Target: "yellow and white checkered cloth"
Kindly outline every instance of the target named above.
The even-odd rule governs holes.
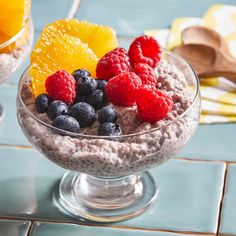
[[[144,32],[157,38],[162,46],[171,50],[181,44],[181,35],[183,30],[194,25],[201,25],[213,29],[223,36],[228,43],[231,52],[236,58],[236,7],[227,5],[217,4],[209,8],[202,18],[178,18],[173,21],[170,29],[154,30],[147,30]],[[236,122],[236,85],[222,77],[207,79],[201,79],[202,112],[200,123],[204,124],[213,123],[221,123]]]

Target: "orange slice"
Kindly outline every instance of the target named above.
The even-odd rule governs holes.
[[[79,21],[75,19],[68,19],[64,20],[59,20],[45,27],[31,55],[31,61],[30,74],[34,91],[36,96],[46,91],[44,86],[46,78],[58,70],[63,69],[70,73],[77,69],[84,68],[88,70],[94,78],[96,75],[95,71],[98,59],[111,50],[117,47],[118,45],[114,30],[112,28],[89,23],[85,21]]]
[[[110,51],[117,47],[118,47],[118,43],[115,32],[111,27],[99,25],[87,22],[88,21],[79,21],[75,19],[66,19],[64,20],[59,20],[53,23],[53,24],[57,29],[57,30],[71,35],[80,38],[82,42],[87,43],[89,47],[93,50],[96,55],[100,58]]]
[[[35,96],[45,92],[45,81],[48,76],[61,69],[65,70],[70,73],[79,68],[86,68],[95,77],[95,71],[98,59],[91,49],[78,38],[65,34],[61,34],[57,35],[51,35],[49,42],[46,38],[42,38],[38,47],[33,52],[31,56],[30,74]]]

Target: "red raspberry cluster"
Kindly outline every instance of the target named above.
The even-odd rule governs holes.
[[[116,105],[123,106],[130,106],[137,105],[138,117],[143,121],[153,123],[167,116],[168,113],[172,108],[173,103],[171,97],[156,88],[157,80],[154,70],[161,58],[161,52],[159,44],[153,37],[144,35],[135,39],[130,46],[128,52],[122,48],[117,48],[104,55],[99,61],[97,65],[96,72],[98,79],[106,81],[105,90],[106,95],[110,102]],[[62,101],[70,106],[76,99],[76,82],[75,78],[64,70],[60,70],[47,78],[45,86],[48,94],[52,99]],[[90,74],[86,71],[80,70],[76,73],[87,73],[86,75]],[[92,83],[85,86],[91,86],[96,82]]]
[[[117,48],[104,55],[97,64],[96,72],[98,79],[104,79],[108,81],[105,88],[105,91],[108,98],[113,104],[121,106],[130,106],[137,105],[138,117],[143,121],[153,123],[161,119],[165,118],[172,108],[173,104],[171,97],[156,88],[157,80],[154,70],[161,58],[161,50],[158,42],[151,36],[144,35],[135,39],[130,46],[128,52],[122,48]]]

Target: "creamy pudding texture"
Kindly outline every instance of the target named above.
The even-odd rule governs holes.
[[[24,47],[20,47],[8,53],[0,53],[0,85],[6,78],[7,80],[8,75],[15,70],[15,69],[21,62],[25,53],[26,53],[27,48],[25,45]]]
[[[158,77],[157,87],[172,97],[174,104],[173,108],[166,118],[153,124],[142,122],[137,118],[136,106],[130,107],[115,107],[119,115],[118,122],[122,128],[123,134],[133,134],[142,132],[143,134],[134,135],[112,139],[107,139],[96,137],[75,137],[55,134],[53,128],[49,128],[34,119],[30,113],[25,110],[22,104],[18,104],[18,117],[23,130],[27,137],[34,145],[39,150],[48,158],[64,168],[93,175],[102,176],[118,176],[130,174],[141,171],[161,163],[176,155],[192,135],[197,126],[199,118],[199,100],[184,114],[180,117],[181,114],[188,109],[193,100],[195,95],[190,89],[183,74],[176,68],[163,61],[157,66],[156,73]],[[51,122],[46,114],[37,113],[35,109],[34,100],[30,79],[28,77],[21,89],[21,95],[23,102],[32,114],[41,120],[50,124]],[[98,123],[97,121],[90,127],[81,129],[81,134],[88,135],[97,135]]]

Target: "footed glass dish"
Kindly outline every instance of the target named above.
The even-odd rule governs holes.
[[[198,127],[200,112],[200,105],[199,82],[197,76],[188,64],[181,58],[162,48],[162,61],[156,70],[159,81],[159,86],[164,89],[171,95],[174,102],[173,111],[164,119],[153,124],[139,122],[135,114],[136,107],[126,108],[116,107],[120,117],[117,122],[125,129],[122,136],[98,136],[83,129],[80,134],[71,133],[52,127],[45,114],[36,113],[33,92],[28,67],[24,72],[19,82],[17,100],[17,114],[19,123],[25,135],[32,145],[47,158],[56,164],[68,170],[61,180],[59,188],[59,201],[62,207],[75,216],[99,222],[113,222],[132,218],[142,213],[155,202],[158,196],[159,189],[157,183],[152,177],[148,170],[165,162],[179,153],[192,136]]]

